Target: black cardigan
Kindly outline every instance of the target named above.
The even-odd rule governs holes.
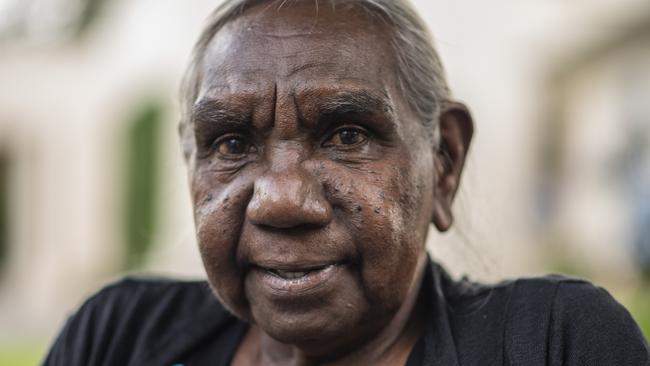
[[[424,332],[411,354],[406,366],[433,365],[451,366],[462,365],[503,365],[650,366],[650,353],[647,342],[628,312],[604,290],[585,281],[556,276],[510,281],[491,286],[479,285],[465,280],[453,281],[439,265],[429,262],[422,289],[429,313]],[[48,366],[64,366],[115,365],[123,366],[228,365],[247,329],[247,325],[229,314],[216,299],[205,282],[184,282],[156,279],[128,278],[105,288],[92,297],[69,319],[44,362]]]

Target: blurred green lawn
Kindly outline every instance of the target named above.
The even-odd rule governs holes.
[[[35,341],[21,341],[19,342],[11,342],[11,344],[0,344],[0,366],[32,366],[39,365],[43,358],[47,348],[48,343]]]
[[[635,319],[641,328],[647,339],[650,343],[650,290],[650,286],[646,286],[647,290],[641,291],[636,292],[634,296],[627,302],[625,304],[628,309],[632,314]]]

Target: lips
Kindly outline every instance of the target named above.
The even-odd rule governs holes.
[[[302,268],[295,270],[287,270],[276,268],[262,268],[267,272],[282,279],[289,280],[294,280],[302,278],[315,272],[323,271],[329,269],[337,264],[327,264],[329,265],[324,265],[306,268]]]
[[[271,264],[257,265],[252,274],[260,289],[265,289],[271,293],[281,297],[303,295],[317,291],[321,288],[325,287],[334,278],[339,274],[342,263],[334,262],[307,265],[285,264]]]

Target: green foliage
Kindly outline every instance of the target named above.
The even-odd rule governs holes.
[[[85,0],[82,6],[82,10],[76,25],[76,33],[78,37],[84,35],[87,30],[91,28],[95,21],[100,18],[102,10],[106,4],[106,0]]]
[[[147,104],[136,114],[128,134],[127,144],[125,212],[124,216],[126,232],[126,252],[125,265],[126,269],[133,269],[142,265],[148,252],[153,244],[153,235],[155,231],[157,222],[157,196],[159,185],[160,137],[163,109],[159,104]]]

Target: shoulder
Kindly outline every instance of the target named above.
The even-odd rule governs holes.
[[[596,326],[606,325],[612,331],[620,327],[628,329],[636,335],[642,336],[630,314],[608,291],[585,280],[558,275],[550,275],[542,277],[519,279],[511,282],[513,289],[513,297],[510,301],[531,309],[534,304],[545,303],[545,309],[553,322],[553,326],[560,326],[566,330],[573,329],[583,331],[594,330]]]
[[[491,285],[478,284],[464,279],[453,281],[442,272],[442,287],[453,330],[454,346],[463,364],[474,364],[476,360],[484,360],[487,364],[538,365],[629,365],[650,366],[650,353],[647,342],[629,312],[604,289],[584,280],[557,275],[510,280]]]
[[[215,298],[205,281],[180,281],[160,278],[131,276],[108,285],[87,299],[79,309],[69,318],[50,351],[45,363],[47,365],[72,365],[95,364],[99,361],[127,365],[164,343],[168,337],[180,334],[195,326],[202,311],[207,312],[215,319],[228,317],[227,313]]]
[[[199,306],[214,306],[219,307],[206,282],[202,281],[181,281],[155,277],[129,276],[106,286],[87,299],[71,319],[72,322],[88,319],[98,322],[109,324],[127,323],[134,328],[134,324],[154,323],[172,326],[177,322],[184,322]],[[174,314],[173,318],[168,316]]]
[[[107,285],[88,298],[80,308],[79,312],[93,311],[122,313],[127,310],[130,314],[154,308],[172,308],[182,311],[187,306],[196,306],[197,303],[212,302],[213,298],[208,285],[205,281],[181,281],[161,277],[145,276],[128,276]]]
[[[551,324],[550,336],[556,339],[555,349],[550,350],[570,360],[570,364],[587,364],[594,365],[605,364],[650,365],[650,351],[646,340],[630,313],[604,289],[583,281],[567,281],[559,284],[554,302],[553,313],[553,320]]]
[[[555,275],[517,280],[510,283],[513,288],[509,309],[510,331],[523,338],[531,337],[530,342],[544,341],[548,348],[544,357],[552,364],[583,365],[604,365],[617,364],[650,366],[650,353],[646,340],[629,312],[604,289],[584,280]],[[526,340],[518,339],[510,344],[527,344]]]

